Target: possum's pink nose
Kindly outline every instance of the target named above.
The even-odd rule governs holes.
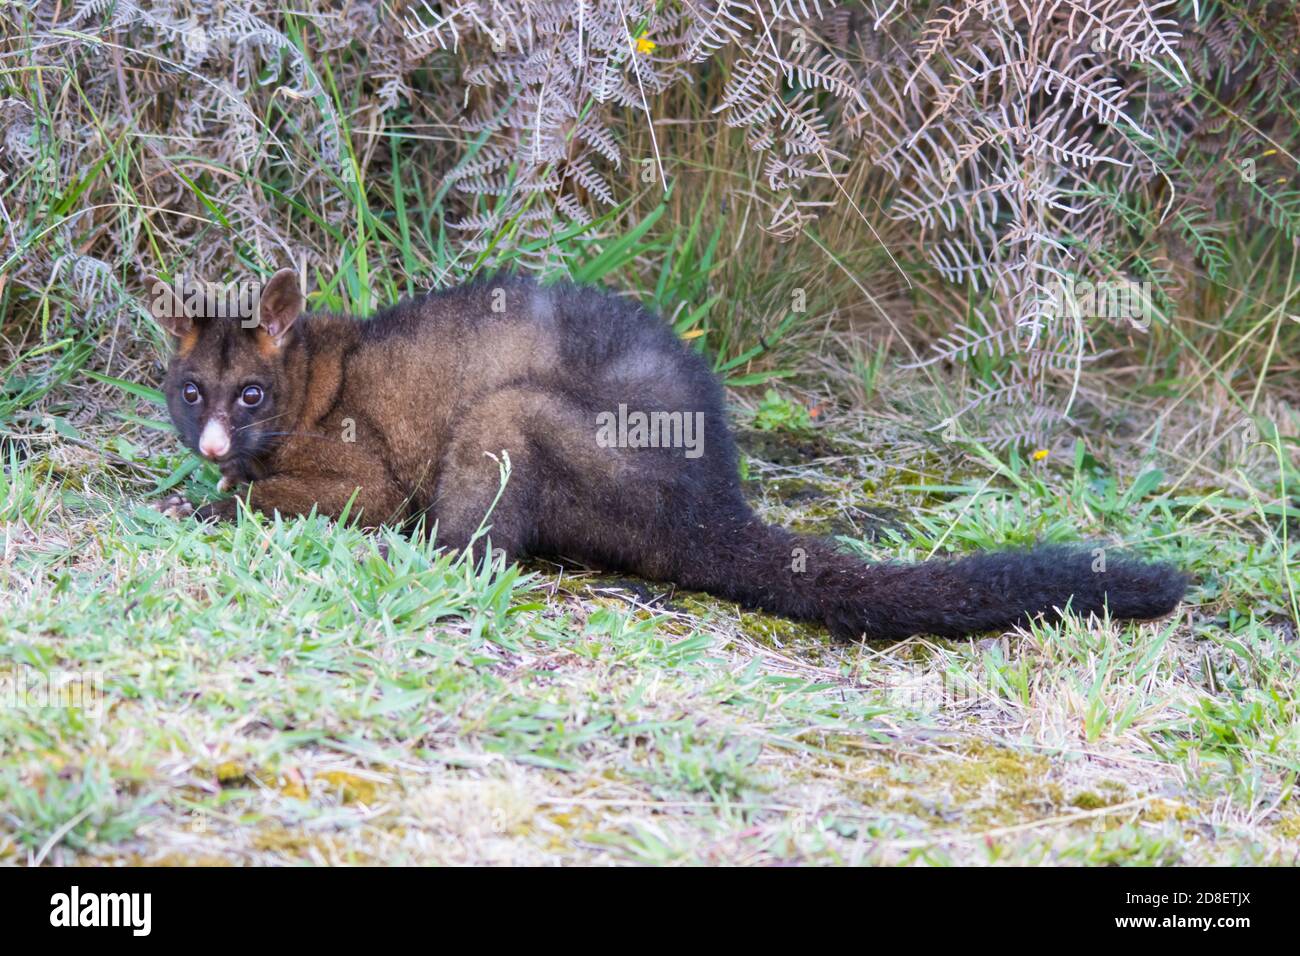
[[[198,447],[201,455],[212,460],[218,460],[224,456],[230,451],[231,443],[229,433],[224,424],[215,419],[210,419],[205,425],[200,436]]]

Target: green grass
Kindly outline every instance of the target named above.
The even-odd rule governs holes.
[[[672,589],[550,565],[472,567],[432,546],[307,518],[287,522],[248,515],[220,529],[164,518],[146,504],[76,480],[54,457],[8,461],[0,503],[5,561],[0,675],[95,687],[94,699],[69,707],[33,693],[0,710],[0,858],[49,862],[874,862],[1202,863],[1288,861],[1299,819],[1291,798],[1300,759],[1300,644],[1282,563],[1296,564],[1294,532],[1284,546],[1280,520],[1223,494],[1181,495],[1151,469],[1117,477],[1081,450],[1072,462],[1027,462],[970,449],[957,475],[936,472],[933,452],[876,446],[874,454],[831,456],[816,466],[748,458],[756,504],[771,519],[824,531],[831,517],[870,506],[894,509],[879,535],[841,540],[874,560],[1081,537],[1178,559],[1198,582],[1177,618],[1146,625],[1071,622],[963,643],[916,639],[895,646],[831,645],[824,632]],[[818,427],[844,453],[886,423],[843,419]],[[182,485],[199,497],[209,486],[197,472]]]

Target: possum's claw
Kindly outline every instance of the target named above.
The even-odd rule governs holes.
[[[166,517],[178,520],[194,514],[194,506],[180,494],[173,494],[153,505]]]

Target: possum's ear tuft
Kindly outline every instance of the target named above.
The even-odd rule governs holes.
[[[258,326],[276,348],[282,345],[285,337],[303,310],[304,298],[300,288],[298,275],[294,270],[283,269],[274,274],[261,290],[257,308]]]
[[[148,275],[145,281],[146,301],[149,312],[164,330],[177,339],[182,339],[194,330],[194,319],[187,310],[182,300],[175,292],[170,284],[153,275]]]

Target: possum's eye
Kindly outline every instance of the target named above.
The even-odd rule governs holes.
[[[192,382],[186,382],[182,388],[182,397],[186,403],[192,405],[196,404],[200,401],[201,395],[200,391],[196,385]]]
[[[256,407],[263,401],[264,393],[261,387],[255,385],[251,385],[244,388],[239,399],[245,407]]]

